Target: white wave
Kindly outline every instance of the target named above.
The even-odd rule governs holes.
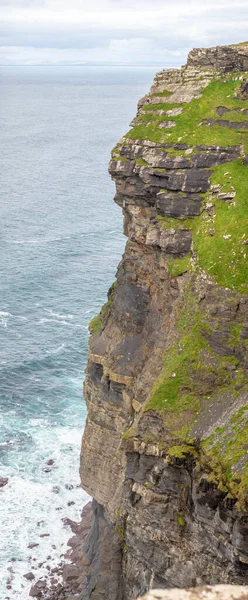
[[[44,238],[42,237],[38,239],[14,240],[8,240],[8,243],[12,244],[21,245],[25,244],[28,245],[42,245],[59,241],[70,239],[71,236],[57,236],[59,237]]]
[[[2,502],[0,508],[1,523],[0,556],[1,577],[0,586],[0,597],[4,598],[7,592],[5,588],[7,580],[10,575],[9,567],[13,568],[13,575],[11,595],[11,600],[28,600],[31,583],[23,577],[25,573],[32,571],[35,576],[35,581],[46,576],[48,563],[51,569],[61,561],[61,557],[68,549],[67,542],[72,533],[69,527],[64,525],[62,518],[67,517],[78,522],[83,505],[90,499],[79,486],[78,464],[81,436],[81,426],[75,427],[51,427],[46,419],[31,419],[30,423],[35,450],[25,456],[25,473],[19,472],[17,463],[15,469],[4,468],[3,476],[9,477],[9,482],[1,491]],[[49,459],[55,461],[50,467],[46,464]],[[31,544],[39,544],[32,549],[27,547]],[[70,501],[76,502],[70,506]],[[46,533],[51,534],[41,538]],[[48,561],[47,556],[51,557]],[[12,558],[16,559],[13,563]]]
[[[60,352],[65,346],[64,342],[61,346],[56,349],[52,351],[53,350],[49,351],[45,351],[48,352],[46,353],[50,355],[51,354],[56,354]]]
[[[69,326],[75,328],[81,327],[82,329],[82,325],[80,324],[72,323],[71,321],[67,321],[60,319],[59,320],[51,318],[42,318],[39,320],[39,324],[48,323],[55,323],[57,324]]]
[[[5,311],[0,311],[0,325],[1,325],[5,328],[7,328],[8,324],[8,318],[14,316],[10,313]]]
[[[41,318],[39,321],[40,324],[47,323],[51,323],[53,322],[58,324],[58,321],[56,319],[46,318]]]
[[[51,316],[55,316],[59,319],[73,319],[74,317],[74,315],[70,314],[63,314],[55,313],[52,309],[48,309],[44,308],[44,311],[49,313]]]
[[[23,316],[19,315],[13,315],[12,313],[5,311],[0,311],[0,325],[2,325],[5,327],[7,327],[9,318],[15,318],[13,319],[23,320],[27,321],[27,318]]]
[[[1,442],[0,444],[0,448],[8,447],[13,446],[16,444],[16,440],[11,440],[11,439],[4,442]]]
[[[16,244],[40,244],[45,243],[45,240],[12,240],[11,243]]]

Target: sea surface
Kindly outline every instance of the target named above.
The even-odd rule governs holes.
[[[61,520],[66,517],[79,521],[82,507],[88,500],[86,493],[81,489],[78,470],[81,438],[86,416],[86,409],[83,398],[83,380],[87,357],[88,323],[106,300],[107,290],[115,278],[116,268],[124,248],[121,210],[113,203],[114,187],[107,170],[111,147],[128,129],[130,121],[135,114],[138,99],[146,93],[157,68],[18,67],[2,67],[0,71],[0,118],[1,124],[0,155],[0,377],[0,477],[8,478],[8,484],[0,489],[0,599],[28,600],[30,584],[22,575],[33,570],[36,580],[47,572],[47,564],[55,565],[66,551],[71,531]]]

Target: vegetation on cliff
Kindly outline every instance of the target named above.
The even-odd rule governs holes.
[[[146,104],[142,107],[145,112],[137,119],[143,121],[127,133],[127,138],[137,140],[148,140],[160,143],[183,143],[195,146],[199,145],[218,146],[238,146],[244,143],[244,151],[248,152],[248,131],[243,127],[247,120],[247,110],[243,100],[238,97],[240,84],[244,77],[243,72],[229,75],[216,75],[216,80],[212,81],[203,91],[200,98],[195,98],[187,104],[183,103],[175,103]],[[181,114],[171,116],[167,113],[174,108],[183,108]],[[166,111],[167,115],[152,114],[158,110]],[[172,126],[167,128],[159,127],[165,123]],[[220,118],[220,107],[224,107],[224,112]],[[228,121],[230,126],[226,127],[223,121]]]
[[[221,289],[232,290],[238,306],[240,295],[248,292],[248,226],[247,161],[245,154],[248,150],[248,106],[240,91],[243,85],[244,73],[221,74],[214,72],[213,79],[202,91],[201,95],[186,103],[170,102],[172,92],[167,90],[151,94],[139,112],[133,128],[127,135],[127,140],[148,140],[165,146],[167,155],[181,158],[194,156],[202,148],[207,149],[235,147],[240,150],[240,158],[212,166],[209,172],[210,189],[201,196],[202,202],[199,216],[162,217],[159,213],[156,217],[161,229],[170,232],[188,230],[192,235],[192,244],[190,252],[181,257],[169,258],[168,263],[169,272],[173,278],[186,274],[189,278],[188,291],[184,293],[182,305],[179,309],[174,340],[167,346],[162,369],[138,418],[124,437],[128,439],[137,434],[137,424],[144,414],[155,411],[161,416],[167,433],[164,439],[147,435],[146,439],[152,441],[175,458],[183,457],[188,453],[208,463],[216,485],[241,498],[248,483],[248,465],[246,458],[248,443],[247,414],[248,410],[246,395],[243,400],[244,406],[237,405],[237,398],[248,390],[246,365],[247,341],[242,335],[243,323],[230,320],[224,323],[221,319],[214,323],[217,333],[225,328],[224,350],[211,343],[212,320],[208,312],[200,307],[197,288],[202,279],[209,280],[216,289],[216,302],[221,304]],[[222,405],[224,396],[229,397],[229,415],[224,417],[222,426],[213,427],[210,435],[204,429],[196,434],[196,424],[204,411],[211,411],[214,405]],[[161,167],[152,170],[162,177],[165,170]],[[195,442],[198,436],[202,441],[196,453]],[[136,164],[143,165],[143,159],[137,159]],[[178,142],[185,145],[183,149],[178,149]]]

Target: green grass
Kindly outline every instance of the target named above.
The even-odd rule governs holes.
[[[167,97],[171,96],[173,92],[168,90],[164,90],[161,92],[156,92],[149,95],[152,97]]]
[[[124,162],[128,162],[128,158],[122,155],[118,152],[117,148],[115,148],[112,152],[111,156],[112,160]]]
[[[244,385],[243,370],[239,365],[239,359],[234,356],[223,357],[213,351],[207,339],[207,335],[212,329],[207,317],[203,315],[199,309],[196,298],[189,289],[184,298],[184,305],[180,310],[177,325],[177,336],[175,341],[166,352],[161,372],[154,385],[143,411],[155,410],[162,416],[167,430],[171,434],[186,443],[192,445],[192,440],[188,437],[191,428],[201,410],[202,402],[208,397],[228,391],[236,396],[236,386],[240,381]],[[236,347],[239,347],[238,328],[236,328]],[[230,365],[236,366],[235,371],[230,374]],[[230,334],[233,335],[234,327],[230,327]]]
[[[205,335],[210,329],[208,318],[201,314],[194,293],[190,292],[190,286],[185,297],[185,303],[180,311],[177,324],[178,336],[173,345],[167,350],[164,360],[164,364],[160,375],[154,385],[143,412],[152,411],[158,412],[163,419],[166,435],[164,439],[152,440],[153,444],[158,444],[162,449],[167,451],[168,455],[172,462],[176,459],[185,459],[189,454],[208,475],[209,480],[215,483],[219,489],[228,493],[232,497],[238,499],[237,507],[241,509],[245,506],[248,483],[248,462],[241,470],[236,466],[239,460],[247,456],[248,444],[248,406],[243,406],[234,414],[230,413],[229,423],[224,426],[216,427],[215,432],[196,446],[194,439],[192,439],[190,431],[201,410],[202,403],[211,400],[212,396],[216,404],[222,399],[223,394],[231,394],[235,397],[237,393],[235,388],[241,370],[238,357],[223,357],[213,352],[207,340]],[[230,336],[235,335],[238,348],[240,330],[238,326],[230,325]],[[215,380],[211,382],[209,391],[205,386],[208,374],[214,375]],[[127,432],[126,439],[136,435],[137,422],[132,429]],[[237,367],[231,376],[229,367],[232,363]],[[243,385],[247,383],[244,378]]]
[[[174,108],[187,106],[185,104],[181,104],[177,103],[173,102],[175,103],[164,103],[154,104],[150,103],[148,104],[144,104],[142,107],[142,112],[143,110],[151,113],[152,116],[154,110],[162,110],[167,111],[172,109]]]
[[[248,46],[248,41],[244,41],[246,42],[243,42],[235,44],[231,44],[231,46],[236,47]]]
[[[244,292],[248,291],[248,246],[244,243],[248,236],[248,196],[247,192],[248,182],[248,170],[240,159],[227,164],[216,167],[211,180],[212,184],[221,184],[223,190],[229,189],[232,184],[236,192],[233,205],[222,200],[215,200],[214,204],[215,216],[214,220],[203,220],[203,215],[192,220],[192,229],[194,248],[197,258],[198,265],[212,276],[219,285]],[[215,232],[213,236],[209,235],[209,229],[214,228]],[[228,181],[225,174],[228,170],[230,174]]]
[[[163,223],[164,228],[173,227],[177,230],[183,226],[192,231],[194,255],[194,265],[190,264],[189,256],[182,259],[171,259],[168,264],[169,270],[172,276],[176,276],[189,269],[205,271],[222,287],[233,289],[243,292],[248,292],[248,246],[245,242],[248,238],[248,169],[240,159],[235,161],[214,167],[211,184],[221,184],[221,191],[231,191],[231,185],[235,189],[236,195],[232,203],[219,199],[211,200],[214,206],[214,218],[204,210],[199,217],[180,219],[159,218]],[[205,204],[209,201],[209,193],[205,193]],[[210,235],[213,229],[215,234]]]
[[[147,161],[143,160],[145,159],[139,158],[135,160],[137,166],[148,166],[148,165]]]
[[[93,335],[100,332],[102,325],[103,325],[110,308],[112,306],[114,298],[117,282],[118,281],[114,281],[108,291],[108,300],[102,307],[99,314],[93,317],[88,326],[89,331],[91,335]]]
[[[207,377],[212,368],[204,365],[202,354],[212,354],[210,346],[204,334],[207,327],[192,295],[188,294],[178,322],[178,340],[167,350],[164,360],[164,364],[160,375],[154,385],[149,398],[145,406],[145,411],[154,410],[158,412],[163,416],[166,427],[174,435],[184,441],[188,441],[188,435],[191,427],[200,410],[200,397],[204,393],[202,380]],[[223,359],[218,360],[218,372],[215,385],[225,386],[230,378],[222,363]]]
[[[155,142],[168,142],[177,143],[179,137],[181,138],[180,142],[192,145],[202,144],[207,145],[230,146],[240,145],[243,141],[248,149],[248,131],[240,130],[233,130],[219,125],[209,126],[199,124],[205,119],[213,119],[220,118],[216,112],[217,106],[225,106],[230,109],[240,107],[244,108],[248,105],[242,100],[234,97],[237,92],[240,85],[240,81],[234,81],[231,77],[228,81],[218,80],[212,81],[202,92],[201,98],[193,100],[184,107],[183,113],[174,118],[176,122],[176,126],[169,132],[158,129],[157,125],[159,117],[154,122],[147,126],[141,124],[134,127],[126,136],[130,139],[148,139]],[[151,105],[147,104],[145,110],[149,110]],[[160,105],[152,105],[157,109]],[[166,105],[161,107],[166,109]]]
[[[204,467],[207,463],[212,472],[210,478],[221,490],[229,492],[230,496],[238,499],[237,507],[243,510],[247,508],[248,469],[248,463],[246,460],[241,468],[237,466],[239,461],[247,457],[248,443],[248,405],[240,409],[236,414],[231,417],[230,422],[221,433],[216,428],[215,432],[201,443],[201,451],[200,462]]]
[[[182,511],[179,511],[175,516],[175,521],[177,522],[180,527],[185,527],[186,523],[185,519],[184,519]]]
[[[88,326],[89,331],[91,335],[95,335],[94,334],[99,332],[101,328],[102,324],[102,320],[100,312],[99,314],[93,317]]]
[[[162,116],[147,112],[145,115],[141,115],[138,117],[139,121],[140,122],[146,124],[150,122],[152,120],[153,123],[157,123],[157,125],[158,127],[160,123],[166,121],[173,121],[175,117],[171,116],[163,115]]]
[[[174,277],[181,275],[191,269],[191,261],[190,263],[191,258],[190,255],[185,256],[185,257],[177,259],[172,259],[168,261],[168,269],[171,276]]]
[[[232,122],[238,122],[242,123],[243,122],[248,121],[248,115],[246,115],[241,111],[232,110],[229,112],[227,112],[222,116],[217,115],[216,118],[218,119],[227,121]]]
[[[179,444],[181,445],[170,446],[168,453],[169,456],[175,458],[184,458],[190,454],[194,457],[198,456],[197,455],[196,451],[193,445],[191,446],[188,444]]]

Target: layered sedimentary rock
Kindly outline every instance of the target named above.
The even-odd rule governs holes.
[[[127,244],[106,304],[90,325],[89,357],[85,386],[88,415],[82,446],[81,471],[82,485],[93,498],[94,515],[85,550],[90,567],[82,599],[131,600],[154,588],[179,588],[218,583],[248,584],[248,402],[247,381],[248,359],[248,228],[247,224],[248,106],[247,96],[248,43],[237,46],[192,50],[185,68],[163,71],[157,74],[149,94],[141,99],[131,130],[117,145],[112,154],[110,173],[116,184],[115,202],[122,207]]]

